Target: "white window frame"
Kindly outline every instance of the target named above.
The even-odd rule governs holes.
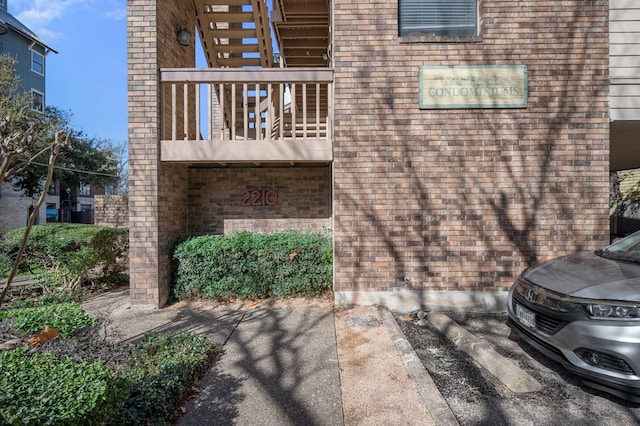
[[[31,50],[31,71],[37,74],[44,76],[45,74],[45,55],[33,50]],[[35,59],[38,56],[41,60],[41,66],[42,70],[41,71],[34,69]]]
[[[81,183],[79,189],[79,196],[88,197],[91,195],[91,185],[89,184]]]
[[[478,4],[480,0],[398,0],[398,32],[400,37],[413,37],[417,36],[443,38],[476,37],[479,33]]]
[[[32,97],[32,109],[35,111],[39,112],[44,113],[45,107],[45,97],[44,93],[39,91],[35,89],[31,89]],[[41,104],[40,109],[36,108],[35,107],[35,95],[39,95],[40,96],[42,101]]]

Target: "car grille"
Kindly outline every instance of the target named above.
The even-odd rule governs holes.
[[[536,315],[536,329],[548,335],[554,335],[566,325],[568,321],[564,321],[553,318],[543,314],[537,311],[534,311]],[[514,306],[520,304],[514,300]]]
[[[512,319],[509,319],[510,324],[522,333],[524,334],[531,340],[538,345],[544,348],[548,351],[556,355],[558,361],[562,360],[567,361],[562,352],[558,350],[558,349],[544,341],[539,338],[528,329],[520,324],[516,321]]]

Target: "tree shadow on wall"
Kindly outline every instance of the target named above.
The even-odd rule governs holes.
[[[606,68],[592,72],[585,61],[569,60],[568,51],[572,57],[588,57],[587,49],[608,49],[607,41],[584,24],[584,12],[573,7],[574,16],[566,16],[561,4],[555,4],[556,16],[548,17],[550,29],[562,25],[564,38],[549,50],[547,32],[528,22],[519,24],[519,40],[495,53],[493,44],[458,44],[455,54],[461,65],[491,65],[510,56],[528,65],[528,105],[524,109],[418,110],[418,74],[392,79],[385,75],[399,63],[428,62],[421,58],[451,55],[446,43],[412,45],[416,57],[405,57],[403,50],[381,43],[341,46],[338,40],[355,39],[357,27],[341,26],[338,17],[335,35],[338,77],[352,84],[342,88],[337,83],[338,99],[345,99],[344,104],[336,104],[335,236],[337,269],[356,267],[353,287],[369,288],[373,279],[388,289],[419,288],[503,290],[521,270],[539,260],[600,244],[608,235],[607,205],[602,205],[602,216],[588,217],[594,211],[592,198],[601,192],[590,187],[604,173],[595,162],[603,158],[591,154],[606,146],[605,121],[601,120],[606,103]],[[391,32],[386,15],[358,13],[358,23]],[[339,62],[347,56],[351,63],[369,63],[368,58],[376,57],[376,67],[348,69]],[[576,85],[575,81],[589,79],[593,86]],[[579,104],[573,98],[578,91],[586,102]],[[560,63],[558,53],[567,55],[566,63]],[[488,22],[482,30],[489,34],[492,29]],[[550,246],[540,247],[538,241],[549,242]],[[356,108],[351,104],[356,97],[359,101]],[[392,269],[392,277],[381,270]],[[510,16],[494,20],[495,25]],[[348,140],[359,143],[342,146]]]

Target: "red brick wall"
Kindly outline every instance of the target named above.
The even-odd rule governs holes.
[[[569,0],[480,1],[481,36],[469,41],[408,43],[398,37],[396,0],[338,0],[334,2],[335,122],[334,200],[335,282],[336,291],[425,290],[504,290],[520,271],[532,262],[603,244],[608,240],[608,0]],[[528,66],[528,105],[526,109],[418,110],[419,67],[431,65],[492,65],[521,64]]]
[[[236,231],[275,232],[290,229],[318,231],[331,227],[331,171],[329,167],[297,167],[293,168],[257,168],[191,169],[189,173],[189,230],[190,234],[225,233]]]

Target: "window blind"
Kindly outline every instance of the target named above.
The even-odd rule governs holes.
[[[400,36],[406,36],[412,33],[419,33],[443,36],[476,36],[477,9],[476,0],[399,0],[399,28]]]

